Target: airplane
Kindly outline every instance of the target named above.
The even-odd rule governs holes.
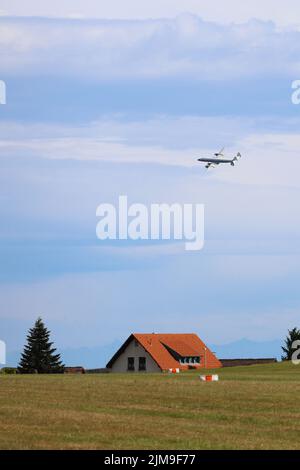
[[[211,167],[213,168],[218,165],[222,163],[230,163],[232,167],[233,166],[234,166],[237,161],[241,158],[241,154],[239,151],[236,156],[231,159],[221,158],[218,157],[224,157],[223,150],[224,152],[224,148],[222,148],[219,152],[215,153],[214,156],[216,158],[199,158],[198,161],[201,162],[207,163],[205,166],[207,169]]]

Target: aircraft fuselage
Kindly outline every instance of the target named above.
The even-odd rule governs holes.
[[[226,163],[230,163],[234,162],[234,159],[222,159],[204,158],[199,158],[198,161],[202,162],[215,164]]]

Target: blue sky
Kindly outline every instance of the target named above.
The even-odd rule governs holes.
[[[247,7],[234,0],[227,0],[227,8],[212,9],[215,2],[185,2],[185,12],[180,6],[181,2],[155,1],[146,7],[132,0],[125,12],[122,2],[53,2],[44,6],[34,1],[27,2],[25,11],[22,2],[2,0],[0,10],[0,79],[5,80],[7,88],[7,104],[0,107],[0,238],[0,293],[1,339],[6,341],[8,350],[20,349],[26,331],[39,314],[49,325],[59,348],[97,347],[120,341],[133,331],[185,332],[194,331],[210,344],[223,344],[245,338],[257,341],[269,341],[284,337],[287,329],[299,324],[299,236],[300,107],[291,104],[291,82],[300,78],[300,23],[295,23],[299,9],[296,2],[261,1]],[[205,203],[205,248],[200,253],[187,253],[179,243],[103,243],[96,239],[96,207],[102,202],[116,202],[119,194],[127,194],[130,202]],[[223,167],[208,173],[195,162],[196,156],[214,152],[224,146],[229,154],[240,150],[244,157],[234,169]]]

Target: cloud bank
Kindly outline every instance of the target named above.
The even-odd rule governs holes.
[[[220,8],[220,0],[184,0],[153,0],[149,2],[142,2],[138,0],[111,0],[107,2],[96,0],[53,0],[49,2],[42,2],[38,0],[27,0],[25,4],[22,0],[2,0],[0,14],[21,16],[62,17],[75,18],[130,19],[168,18],[177,16],[184,11],[201,16],[206,20],[220,23],[245,22],[252,18],[264,20],[271,20],[280,25],[297,24],[297,13],[299,6],[298,0],[261,0],[253,0],[247,3],[236,0],[222,0],[222,8]]]
[[[0,18],[0,37],[1,69],[3,75],[14,76],[20,74],[27,76],[59,76],[101,81],[114,80],[174,78],[215,81],[254,77],[259,77],[290,76],[294,78],[300,73],[300,30],[278,30],[274,23],[255,20],[251,20],[246,23],[225,25],[204,21],[200,17],[190,14],[183,14],[173,19],[157,19],[137,21],[64,19],[18,18]]]

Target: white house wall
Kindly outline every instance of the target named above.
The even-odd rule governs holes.
[[[128,357],[135,357],[135,372],[130,373],[138,373],[139,361],[139,357],[146,357],[146,371],[140,372],[141,373],[148,372],[153,373],[157,372],[161,372],[161,370],[157,364],[143,347],[139,343],[135,346],[135,340],[132,340],[124,351],[120,355],[116,360],[112,366],[111,372],[120,373],[127,372]]]

